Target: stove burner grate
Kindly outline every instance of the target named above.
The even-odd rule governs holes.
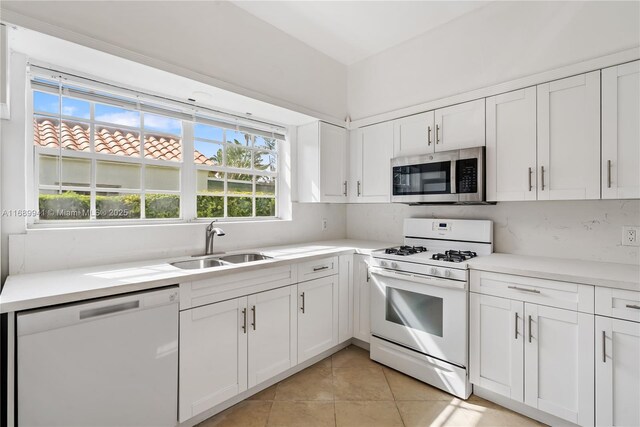
[[[403,245],[403,246],[385,249],[385,254],[392,254],[401,256],[405,256],[428,251],[425,246],[413,246]]]
[[[449,262],[461,262],[477,256],[477,252],[467,251],[452,250],[448,250],[443,253],[438,253],[433,255],[431,259],[444,261]]]

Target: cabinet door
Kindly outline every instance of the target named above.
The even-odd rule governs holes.
[[[367,203],[372,202],[389,202],[391,184],[390,161],[392,157],[393,147],[393,126],[392,122],[387,122],[366,127],[361,129],[360,135],[361,135],[359,154],[359,159],[361,166],[361,172],[360,177],[356,184],[359,202]]]
[[[247,389],[247,338],[244,320],[246,312],[246,297],[235,299],[208,305],[180,312],[179,405],[179,417],[180,423],[207,410]]]
[[[630,63],[602,70],[602,199],[640,198],[640,60]]]
[[[484,99],[480,99],[436,110],[435,113],[435,152],[485,146],[485,103]]]
[[[339,326],[339,342],[343,342],[348,340],[353,337],[353,265],[354,255],[350,254],[339,256],[339,308],[338,312]]]
[[[321,196],[323,202],[345,202],[347,198],[347,163],[348,159],[347,140],[347,131],[343,128],[322,122],[320,122],[320,168]],[[304,163],[301,167],[305,167]]]
[[[473,293],[470,294],[470,382],[516,401],[522,402],[524,390],[523,378],[524,324],[524,302]]]
[[[353,129],[349,131],[349,160],[348,175],[347,198],[349,203],[360,203],[362,165],[361,161],[362,151],[361,153],[362,129]]]
[[[248,387],[250,388],[296,365],[297,361],[297,355],[296,286],[292,285],[248,296]]]
[[[368,256],[360,255],[354,255],[354,337],[369,343],[371,334],[370,327],[370,281],[368,260]]]
[[[399,119],[393,122],[394,130],[394,150],[393,157],[419,155],[434,152],[434,111],[423,113]]]
[[[492,201],[511,201],[536,200],[536,88],[532,87],[491,97],[486,99],[486,131],[487,135],[486,152],[487,200]]]
[[[582,426],[593,426],[594,422],[593,404],[594,400],[594,342],[593,338],[594,316],[589,314],[525,303],[525,403],[538,409]]]
[[[596,71],[540,85],[537,88],[538,169],[538,200],[600,199],[600,72]]]
[[[338,274],[298,284],[299,307],[298,314],[298,362],[301,363],[338,344]]]
[[[640,323],[620,320],[606,317],[596,316],[595,340],[596,352],[596,426],[640,426],[640,361]]]

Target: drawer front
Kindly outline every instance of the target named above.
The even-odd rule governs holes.
[[[288,265],[284,266],[271,267],[244,272],[232,273],[227,275],[180,284],[180,310],[183,310],[217,302],[289,285],[295,283],[295,266]]]
[[[298,273],[298,282],[302,282],[332,275],[338,274],[338,256],[330,257],[318,259],[301,263],[299,263],[297,267]]]
[[[612,317],[625,320],[640,322],[640,292],[600,287],[595,287],[595,308],[596,314]]]
[[[470,276],[470,291],[478,293],[549,306],[588,313],[594,313],[594,286],[564,282],[498,273],[472,270]]]

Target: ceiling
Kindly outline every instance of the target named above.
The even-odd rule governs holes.
[[[323,53],[346,65],[350,65],[433,29],[461,16],[484,6],[489,1],[253,1],[237,0],[233,3],[251,14]]]

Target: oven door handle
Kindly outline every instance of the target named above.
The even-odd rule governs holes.
[[[466,289],[466,282],[449,279],[443,279],[434,277],[417,275],[404,272],[394,272],[373,267],[370,267],[370,274],[400,280],[427,285],[464,290]]]

